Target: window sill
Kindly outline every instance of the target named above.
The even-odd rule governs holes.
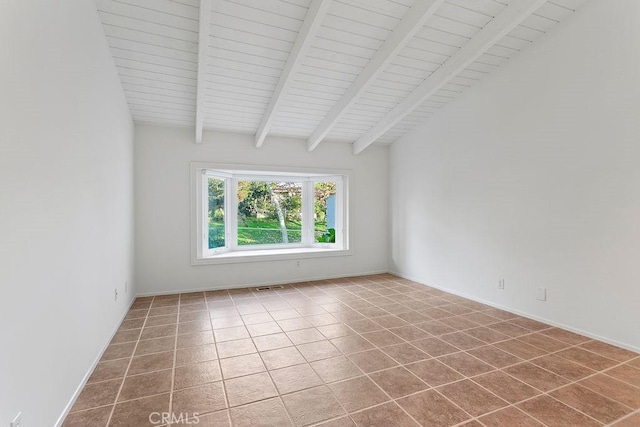
[[[318,258],[344,256],[349,256],[353,253],[349,250],[341,249],[313,248],[306,247],[302,248],[280,249],[245,251],[228,252],[219,254],[206,258],[192,259],[191,266],[219,264],[224,264],[254,262],[262,262],[284,260]]]

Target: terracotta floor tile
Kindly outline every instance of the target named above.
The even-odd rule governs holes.
[[[245,376],[224,381],[224,383],[230,407],[237,406],[277,396],[278,393],[268,373],[263,372],[261,373]]]
[[[313,326],[317,327],[340,323],[341,322],[329,313],[325,313],[323,314],[319,314],[306,317],[306,320],[312,324]]]
[[[452,317],[448,317],[440,319],[440,322],[445,324],[445,325],[449,326],[457,331],[460,331],[473,328],[478,326],[478,324],[467,319],[457,316]]]
[[[637,358],[628,362],[627,361],[627,365],[632,366],[638,369],[640,369],[640,357]]]
[[[530,362],[545,369],[563,377],[571,381],[576,381],[586,377],[595,373],[593,370],[581,365],[572,362],[567,359],[551,354],[553,355],[544,356],[536,359],[532,359]]]
[[[413,325],[408,325],[389,329],[389,331],[393,333],[403,339],[407,341],[412,341],[429,338],[431,335]]]
[[[375,323],[379,324],[385,328],[390,328],[402,326],[408,324],[407,322],[398,317],[394,315],[390,315],[388,316],[384,316],[373,319]]]
[[[270,373],[280,394],[286,394],[313,387],[323,384],[323,382],[310,365],[307,363],[270,371]]]
[[[401,344],[385,347],[380,349],[385,353],[401,364],[405,364],[427,359],[431,357],[424,352],[420,350],[416,347],[408,343]]]
[[[177,390],[202,384],[219,381],[222,379],[221,373],[218,361],[214,360],[180,367],[176,367],[174,378],[174,390]]]
[[[334,420],[329,421],[321,423],[316,425],[318,427],[354,427],[355,425],[351,419],[350,417],[346,416],[345,417],[341,417]]]
[[[454,332],[456,333],[442,335],[438,338],[462,350],[467,350],[485,345],[484,342],[462,332]]]
[[[177,323],[178,319],[178,314],[172,314],[170,315],[164,315],[160,316],[148,317],[145,323],[145,327],[165,325]]]
[[[265,351],[287,347],[294,345],[284,333],[279,333],[277,334],[255,337],[253,339],[255,345],[260,352]]]
[[[305,360],[296,347],[286,347],[283,348],[261,352],[260,354],[268,370],[273,370],[300,364],[305,362]]]
[[[323,326],[319,326],[317,329],[325,338],[330,339],[342,337],[356,333],[350,328],[346,325],[342,323],[338,323],[340,324],[335,324]]]
[[[128,330],[121,330],[116,333],[111,340],[111,344],[120,344],[128,342],[133,342],[137,341],[140,335],[141,329],[130,329]]]
[[[186,334],[205,331],[211,331],[212,329],[210,320],[206,320],[202,321],[198,321],[182,323],[178,324],[178,334]]]
[[[274,398],[233,408],[230,411],[232,422],[237,426],[253,426],[260,427],[283,426],[293,425],[280,399]]]
[[[257,313],[241,315],[241,317],[246,326],[251,325],[270,322],[274,321],[273,317],[267,312],[257,312]],[[238,310],[242,313],[243,309]]]
[[[476,328],[465,330],[465,333],[471,336],[489,344],[495,343],[501,341],[508,340],[511,338],[508,336],[503,334],[485,327]]]
[[[535,347],[545,350],[549,352],[553,352],[561,350],[568,347],[570,344],[560,341],[556,340],[540,333],[535,333],[537,334],[526,335],[518,338],[519,341],[524,342]]]
[[[110,422],[109,427],[129,427],[134,426],[138,427],[157,426],[157,421],[161,421],[161,414],[169,411],[169,393],[125,402],[115,405],[114,411]]]
[[[364,319],[362,320],[345,322],[350,328],[359,333],[363,333],[372,332],[378,330],[383,330],[385,327],[377,323],[370,319]]]
[[[98,363],[87,382],[90,383],[108,380],[111,380],[124,377],[126,371],[129,364],[130,359],[117,359],[115,360],[102,362]]]
[[[544,425],[523,412],[513,407],[509,407],[479,418],[483,425],[490,427],[542,427]]]
[[[492,345],[500,349],[523,359],[526,360],[546,355],[548,351],[530,345],[526,343],[516,339],[511,339],[513,340],[504,341],[493,344]]]
[[[614,426],[617,427],[636,427],[640,425],[640,412],[638,412],[615,423]]]
[[[540,392],[530,386],[500,371],[496,371],[475,377],[473,380],[495,394],[499,397],[511,403],[515,403],[536,396]]]
[[[549,427],[555,427],[578,426],[582,427],[599,426],[598,422],[580,413],[558,401],[547,396],[540,396],[517,405],[520,409],[537,419],[541,421]]]
[[[74,412],[112,404],[115,403],[116,397],[123,381],[121,377],[120,379],[105,381],[97,383],[89,384],[85,386],[69,412]]]
[[[614,368],[605,371],[606,374],[620,380],[640,388],[640,370],[628,365],[621,365]]]
[[[356,335],[350,335],[343,337],[335,338],[330,340],[332,344],[345,354],[349,354],[359,352],[370,349],[374,349],[374,345],[365,339],[360,336]]]
[[[348,359],[344,356],[340,356],[338,357],[312,362],[311,365],[316,372],[321,378],[321,379],[327,383],[346,379],[361,375],[362,371]]]
[[[204,345],[214,343],[214,337],[212,331],[203,331],[187,334],[178,335],[177,340],[177,349]]]
[[[512,366],[504,369],[504,371],[518,379],[542,391],[548,391],[569,383],[569,381],[557,375],[543,369],[530,363],[524,363]]]
[[[228,358],[220,360],[221,369],[222,369],[223,378],[227,379],[261,372],[266,370],[261,358],[258,354],[249,354],[251,355],[246,355]]]
[[[145,321],[145,318],[137,318],[139,319],[135,319],[123,320],[123,321],[118,330],[123,330],[136,329],[140,328],[144,325]]]
[[[256,337],[274,334],[282,332],[281,328],[278,325],[275,321],[270,322],[248,325],[246,326],[248,330],[251,337]]]
[[[232,317],[226,317],[214,319],[211,319],[210,322],[214,330],[221,329],[226,329],[244,326],[244,322],[240,316],[234,316]]]
[[[437,391],[444,395],[457,405],[468,413],[474,416],[478,416],[490,412],[508,405],[508,403],[481,387],[469,380],[465,380],[439,387]]]
[[[383,347],[396,344],[403,343],[404,341],[403,339],[393,333],[386,330],[381,330],[362,334],[362,336],[377,347]]]
[[[216,347],[214,344],[207,345],[183,349],[178,349],[176,352],[176,366],[180,366],[212,360],[214,360],[218,358]]]
[[[271,311],[270,314],[273,319],[277,321],[282,320],[283,320],[302,317],[295,309],[284,309],[286,310]]]
[[[373,427],[388,426],[403,427],[418,426],[418,424],[409,416],[394,402],[390,402],[379,406],[374,407],[352,415],[353,420],[361,427]]]
[[[500,320],[496,318],[487,315],[479,312],[475,312],[460,316],[463,318],[474,322],[480,325],[486,325],[500,322]]]
[[[496,368],[464,352],[460,352],[440,357],[437,359],[441,362],[464,375],[469,377],[492,371]]]
[[[224,396],[224,391],[222,382],[216,382],[177,391],[173,393],[173,398],[172,411],[175,413],[192,413],[196,412],[200,414],[204,414],[226,408],[226,404]]]
[[[428,384],[433,387],[459,380],[464,378],[461,374],[455,371],[444,364],[434,359],[432,359],[406,365],[405,367]]]
[[[591,341],[578,346],[584,349],[591,351],[600,355],[620,362],[624,362],[634,358],[638,356],[638,354],[634,352],[611,345],[598,341]]]
[[[456,331],[455,329],[440,322],[436,320],[418,324],[414,325],[419,328],[432,335],[437,336],[448,333],[452,333]]]
[[[504,321],[505,320],[514,319],[518,317],[518,316],[512,313],[510,313],[506,311],[495,308],[488,308],[490,309],[483,310],[482,313],[490,316]]]
[[[335,418],[345,413],[341,406],[335,398],[327,386],[322,386],[283,396],[282,399],[296,426],[304,426]]]
[[[113,405],[104,407],[77,412],[71,414],[67,417],[61,427],[106,427],[108,421],[112,411]]]
[[[223,329],[215,329],[214,331],[215,341],[219,343],[222,342],[249,338],[250,336],[245,326],[239,326]]]
[[[617,364],[618,362],[580,348],[574,347],[556,353],[557,355],[595,370],[601,370],[609,368]]]
[[[429,338],[423,340],[413,341],[412,344],[428,354],[433,357],[436,357],[461,351],[457,348],[437,338]]]
[[[162,307],[152,308],[149,312],[149,317],[164,316],[177,314],[179,310],[179,306],[168,306],[166,307]]]
[[[303,317],[297,317],[295,318],[286,319],[277,321],[277,323],[282,330],[286,332],[297,330],[304,329],[312,328],[314,326]]]
[[[370,378],[391,397],[395,399],[429,388],[424,382],[403,367],[397,367],[370,374]]]
[[[640,409],[640,389],[603,374],[599,374],[580,381],[578,384],[590,389],[635,409]]]
[[[632,412],[630,408],[583,387],[573,384],[566,387],[561,388],[551,393],[550,396],[606,424],[610,423]]]
[[[104,362],[105,361],[131,357],[136,346],[135,341],[130,343],[116,344],[110,344],[105,351],[101,357],[100,362]]]
[[[583,343],[591,340],[590,338],[564,330],[557,328],[553,328],[540,332],[545,335],[560,341],[563,341],[571,345],[575,345]]]
[[[349,413],[382,403],[389,399],[379,387],[367,377],[360,377],[334,383],[329,386],[338,400],[345,409]]]
[[[311,362],[341,355],[341,351],[336,348],[329,340],[324,340],[311,343],[303,344],[297,346],[298,349],[302,354],[308,362]]]
[[[172,370],[168,370],[158,371],[130,376],[126,377],[118,398],[118,402],[136,399],[148,396],[172,391],[171,390]]]
[[[375,349],[357,353],[351,354],[348,356],[351,361],[366,373],[368,373],[396,366],[396,362],[381,351],[377,349]]]
[[[306,343],[324,340],[324,336],[315,328],[309,328],[307,329],[303,329],[287,332],[286,334],[292,342],[296,345],[304,344]]]
[[[177,332],[177,324],[168,324],[170,325],[152,326],[148,326],[143,329],[139,339],[145,340],[170,336],[175,336]]]
[[[415,419],[424,426],[435,427],[448,427],[462,422],[470,418],[464,411],[449,401],[439,393],[433,390],[429,390],[399,399],[396,402],[403,408]]]
[[[221,342],[217,344],[217,349],[219,359],[249,354],[258,352],[256,348],[253,341],[249,338],[237,340]]]
[[[521,327],[528,329],[532,331],[539,331],[552,328],[551,326],[528,318],[521,317],[510,321],[510,323],[514,324]]]
[[[147,354],[156,353],[174,350],[175,346],[175,337],[165,337],[159,338],[146,340],[142,340],[138,342],[134,355],[139,356]]]
[[[523,360],[511,354],[505,352],[491,345],[488,345],[474,349],[466,351],[473,356],[497,368],[501,368],[521,362]]]

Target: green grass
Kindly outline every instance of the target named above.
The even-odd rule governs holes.
[[[238,245],[282,244],[282,237],[278,221],[274,219],[245,218],[245,222],[239,221],[238,226]],[[224,222],[211,221],[209,224],[209,247],[211,248],[224,246]],[[289,243],[297,243],[301,242],[302,233],[300,221],[287,221],[285,224],[288,231],[288,237]],[[323,234],[327,229],[326,222],[316,222],[315,225],[316,236]]]

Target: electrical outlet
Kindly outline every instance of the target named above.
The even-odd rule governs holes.
[[[22,413],[21,412],[17,414],[11,422],[10,425],[10,427],[22,427],[21,420]]]
[[[546,301],[546,288],[542,287],[539,287],[537,290],[537,294],[536,299],[542,301]]]
[[[117,301],[118,299],[118,290],[116,287],[114,290],[114,293],[115,299],[113,300]]]
[[[498,289],[503,290],[505,289],[505,281],[504,279],[500,279],[498,283]]]

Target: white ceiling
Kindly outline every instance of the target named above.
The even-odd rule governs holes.
[[[194,138],[199,143],[202,128],[255,134],[257,147],[262,144],[266,135],[296,136],[306,139],[310,150],[325,140],[354,143],[354,152],[359,152],[372,143],[391,143],[415,127],[547,32],[578,8],[584,0],[182,0],[95,0],[132,114],[136,121],[196,127]]]

